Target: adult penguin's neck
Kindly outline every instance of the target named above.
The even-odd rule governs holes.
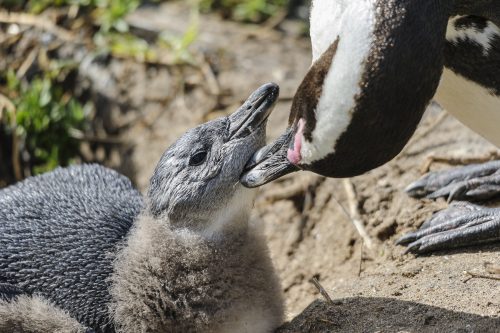
[[[301,154],[304,168],[313,170],[326,176],[343,177],[358,175],[387,162],[399,153],[414,132],[427,105],[435,93],[443,68],[443,54],[447,22],[452,5],[452,1],[438,0],[375,0],[339,1],[315,0],[311,20],[311,35],[313,46],[313,57],[319,59],[334,42],[339,43],[323,82],[315,110],[297,107],[290,121],[296,124],[301,117],[305,119],[304,137]],[[335,20],[328,19],[326,15],[334,13]],[[327,37],[326,32],[332,33]]]

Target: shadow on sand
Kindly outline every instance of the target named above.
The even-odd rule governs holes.
[[[500,317],[489,317],[454,311],[418,303],[388,298],[371,298],[357,297],[335,300],[332,304],[319,300],[314,301],[298,316],[278,329],[275,333],[301,333],[354,332],[358,333],[367,332],[373,333],[378,332],[382,333],[403,332],[413,333],[430,332],[482,332],[491,333],[500,332]]]

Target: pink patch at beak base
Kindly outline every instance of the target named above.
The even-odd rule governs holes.
[[[288,149],[287,156],[288,160],[293,164],[296,165],[300,163],[301,159],[301,149],[303,133],[305,125],[305,121],[301,118],[298,123],[298,128],[296,133],[294,137],[294,142],[293,151],[292,149]]]

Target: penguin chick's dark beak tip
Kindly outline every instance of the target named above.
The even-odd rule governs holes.
[[[230,138],[233,139],[247,136],[253,132],[266,122],[274,107],[279,95],[279,86],[273,83],[268,83],[257,89],[246,101],[237,112],[233,113],[230,117]]]

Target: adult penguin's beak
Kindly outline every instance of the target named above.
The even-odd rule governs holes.
[[[294,128],[288,128],[285,133],[272,143],[257,151],[245,167],[245,171],[239,180],[245,187],[253,188],[261,186],[290,173],[300,170],[298,167],[289,160],[289,152],[293,142],[294,134]]]

